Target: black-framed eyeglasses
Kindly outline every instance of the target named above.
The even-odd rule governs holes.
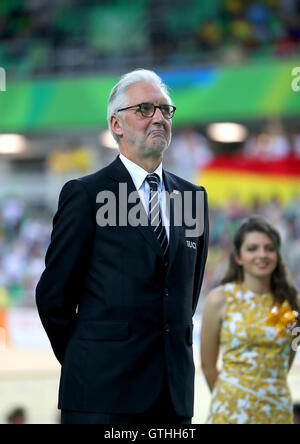
[[[171,119],[174,115],[176,108],[175,106],[170,105],[166,104],[160,105],[157,106],[151,103],[146,102],[139,104],[123,108],[118,110],[118,112],[130,109],[138,108],[137,111],[141,113],[144,117],[150,118],[154,116],[155,113],[157,108],[160,109],[161,112],[166,119]]]

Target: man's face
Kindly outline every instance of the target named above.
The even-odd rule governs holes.
[[[156,109],[153,117],[145,117],[135,108],[122,111],[118,114],[119,125],[120,151],[125,155],[134,159],[136,156],[141,157],[159,157],[169,146],[171,139],[171,131],[172,123],[171,119],[166,119],[162,114],[160,109]],[[170,104],[168,97],[162,92],[160,88],[153,84],[148,82],[140,82],[129,87],[126,93],[128,100],[128,106],[136,105],[145,102],[152,103],[156,105]]]

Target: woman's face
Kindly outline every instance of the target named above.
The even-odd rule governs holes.
[[[277,265],[278,260],[278,256],[276,248],[273,242],[269,236],[262,232],[255,232],[246,233],[240,251],[240,255],[235,255],[236,262],[243,267],[244,276],[247,274],[256,278],[263,278],[271,276]]]

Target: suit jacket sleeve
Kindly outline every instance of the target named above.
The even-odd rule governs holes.
[[[198,246],[196,265],[195,272],[194,286],[193,303],[193,316],[197,306],[202,284],[203,278],[207,257],[208,252],[209,232],[208,204],[207,199],[207,194],[205,189],[201,186],[201,190],[204,191],[204,231],[199,241]]]
[[[91,203],[84,185],[79,180],[73,180],[66,183],[60,193],[58,208],[53,220],[53,228],[50,244],[46,254],[45,263],[45,269],[36,288],[36,302],[41,320],[51,343],[54,352],[57,358],[61,363],[76,320],[76,311],[78,303],[82,295],[86,273],[86,269],[88,264],[95,225]]]

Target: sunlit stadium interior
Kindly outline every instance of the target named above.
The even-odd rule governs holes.
[[[119,153],[107,127],[107,102],[111,89],[122,74],[137,68],[155,70],[169,87],[172,99],[177,109],[173,122],[173,138],[164,158],[164,168],[194,183],[206,187],[209,202],[210,234],[209,254],[200,298],[194,321],[194,354],[196,369],[195,424],[205,423],[210,399],[209,391],[201,371],[200,352],[200,328],[202,311],[208,292],[219,284],[226,269],[234,231],[242,219],[251,214],[263,215],[276,226],[282,236],[282,251],[290,276],[300,290],[300,2],[296,0],[51,0],[1,0],[0,5],[0,191],[0,423],[7,423],[10,412],[17,407],[26,409],[26,423],[56,424],[60,421],[57,400],[60,369],[39,319],[35,303],[35,288],[45,265],[45,255],[49,242],[60,191],[65,182],[97,171],[110,163]],[[299,352],[288,379],[293,401],[300,403],[300,357]]]

